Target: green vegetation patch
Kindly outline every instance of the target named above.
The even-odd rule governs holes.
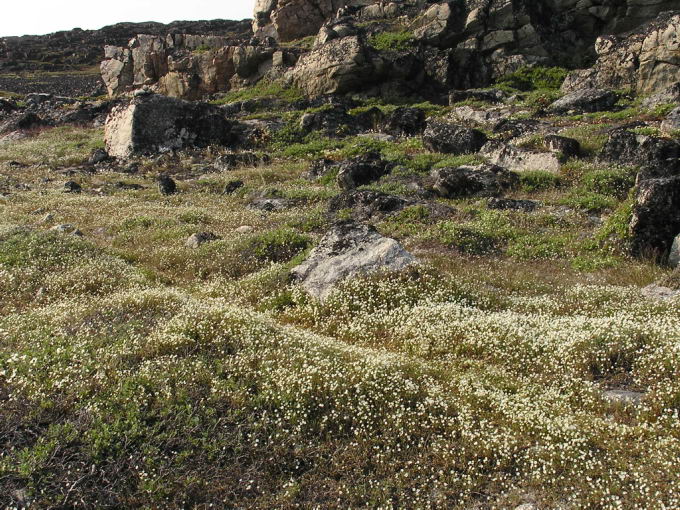
[[[379,51],[404,51],[409,49],[413,45],[414,37],[413,33],[408,31],[397,31],[395,32],[383,32],[375,34],[369,37],[369,44],[375,49]]]

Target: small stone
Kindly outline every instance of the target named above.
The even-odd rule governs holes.
[[[211,232],[199,232],[201,233],[196,233],[190,236],[185,243],[185,246],[189,248],[196,249],[205,243],[217,240],[219,237]]]
[[[82,187],[77,182],[73,181],[67,181],[64,185],[64,192],[67,193],[79,193],[82,191]]]
[[[160,174],[157,180],[159,192],[163,195],[167,196],[173,194],[177,192],[177,187],[175,181],[170,177],[164,174]]]
[[[95,149],[91,155],[88,161],[89,164],[94,165],[106,161],[109,157],[108,153],[102,149]]]
[[[228,195],[232,194],[237,190],[244,186],[244,182],[241,180],[233,180],[228,182],[227,182],[224,188],[223,193],[223,194]]]
[[[246,234],[250,233],[254,231],[254,227],[248,225],[244,225],[235,229],[234,232],[241,234]]]
[[[61,225],[57,225],[50,228],[49,231],[61,233],[72,233],[78,230],[76,228],[74,225],[70,224],[59,224]]]
[[[673,268],[680,268],[680,233],[674,239],[670,252],[669,257],[669,265]]]
[[[40,223],[44,224],[49,223],[53,221],[54,217],[52,214],[48,213],[40,220]]]

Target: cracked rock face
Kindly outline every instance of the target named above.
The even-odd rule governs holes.
[[[570,92],[589,87],[617,89],[631,89],[640,94],[650,94],[661,93],[676,83],[680,75],[680,14],[666,13],[658,16],[655,20],[640,27],[626,37],[613,35],[600,37],[594,46],[598,56],[596,64],[590,69],[575,71],[569,75],[563,86],[563,91]]]
[[[416,262],[415,257],[407,251],[395,240],[381,235],[371,226],[352,222],[338,223],[326,234],[319,244],[310,254],[307,260],[290,271],[292,277],[301,283],[302,287],[313,296],[321,300],[326,299],[337,284],[349,278],[382,270],[398,271]]]

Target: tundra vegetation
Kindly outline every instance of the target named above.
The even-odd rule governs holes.
[[[643,290],[656,281],[672,292],[680,289],[680,273],[651,251],[631,255],[631,228],[639,166],[600,157],[611,135],[617,131],[670,144],[678,132],[661,133],[661,123],[677,104],[649,107],[622,89],[606,111],[550,113],[567,73],[562,67],[534,67],[516,70],[495,83],[511,113],[503,121],[545,126],[580,143],[578,155],[553,150],[543,132],[511,137],[515,150],[558,163],[560,169],[535,168],[505,173],[504,207],[483,194],[453,197],[432,193],[433,174],[490,163],[485,151],[437,152],[423,134],[426,125],[448,124],[459,108],[495,111],[481,94],[445,106],[410,97],[332,97],[310,102],[299,89],[268,79],[214,98],[213,103],[252,131],[248,158],[238,160],[224,147],[191,148],[123,160],[92,160],[103,147],[104,129],[90,125],[38,126],[0,144],[0,508],[235,508],[672,509],[680,508],[680,296],[662,299]],[[345,280],[320,302],[289,277],[337,221],[356,217],[355,208],[329,206],[346,192],[338,163],[363,157],[390,170],[354,191],[398,196],[408,202],[401,210],[372,215],[365,221],[406,248],[419,262],[399,271],[381,271]],[[371,35],[372,49],[397,55],[413,46],[415,34],[401,29]],[[505,131],[471,121],[476,139],[507,142]],[[405,112],[415,131],[387,135],[384,123]],[[287,47],[309,50],[314,41],[297,33]],[[175,180],[177,189],[158,187],[159,175]],[[330,169],[312,179],[308,174],[320,161]],[[22,95],[0,93],[21,106]],[[205,242],[187,245],[187,238],[198,234]]]

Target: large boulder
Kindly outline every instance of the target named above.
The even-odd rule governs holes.
[[[486,164],[475,166],[463,166],[455,168],[450,167],[437,169],[431,173],[435,181],[433,187],[439,196],[446,198],[460,198],[472,196],[489,197],[496,196],[513,187],[519,182],[519,176],[499,166]]]
[[[294,279],[300,282],[303,288],[313,296],[321,300],[326,299],[335,286],[342,281],[357,275],[370,273],[381,270],[400,270],[416,262],[415,257],[407,251],[395,240],[381,235],[371,226],[349,222],[344,222],[335,225],[322,239],[319,244],[310,254],[306,261],[291,270],[291,274]]]
[[[632,253],[637,256],[657,256],[663,258],[668,256],[675,239],[680,232],[680,175],[675,177],[643,180],[638,187],[632,218],[629,228],[631,236],[631,242]]]
[[[385,175],[389,174],[394,167],[393,163],[383,160],[378,153],[370,153],[343,162],[339,167],[339,171],[337,177],[337,182],[340,188],[344,190],[349,190],[376,181]]]
[[[232,124],[218,107],[203,103],[194,103],[158,95],[138,95],[128,104],[121,105],[113,109],[107,119],[105,127],[105,139],[107,152],[112,157],[127,158],[136,154],[148,154],[190,147],[205,147],[209,145],[228,145],[232,140]]]
[[[332,40],[319,46],[300,58],[291,73],[293,83],[303,90],[310,96],[314,97],[326,94],[340,94],[362,89],[380,79],[383,66],[382,61],[359,36],[350,36]]]
[[[378,3],[378,0],[256,0],[254,12],[253,31],[257,37],[273,37],[279,41],[286,42],[316,34],[325,22],[333,17],[341,7],[362,6]]]
[[[479,151],[487,141],[486,135],[481,131],[454,124],[438,121],[432,121],[427,123],[427,127],[423,135],[423,144],[431,151],[457,155],[475,153]]]

